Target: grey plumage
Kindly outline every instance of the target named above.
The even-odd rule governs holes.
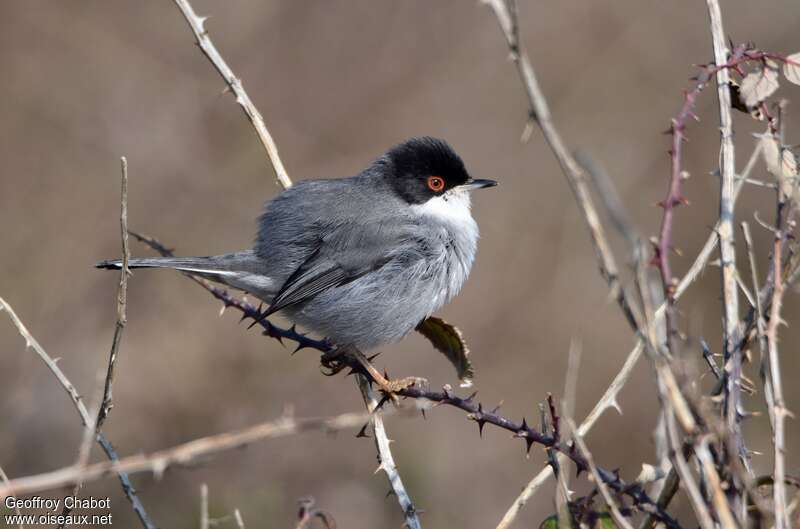
[[[392,152],[411,143],[402,144],[379,159],[354,178],[302,181],[270,201],[259,221],[258,235],[253,249],[219,256],[204,257],[131,259],[130,268],[151,267],[172,268],[194,273],[248,292],[270,304],[269,313],[280,311],[292,320],[340,345],[353,345],[364,351],[402,338],[420,322],[457,294],[472,268],[479,231],[469,212],[469,189],[492,184],[476,184],[468,177],[459,158],[449,149],[442,160],[431,160],[426,147],[449,148],[441,141],[425,138],[411,141],[428,142],[416,147],[421,158],[409,163]],[[415,180],[429,175],[444,173],[450,189],[425,196]],[[102,261],[97,267],[119,268],[119,261]],[[397,193],[397,186],[412,187],[409,192]],[[421,167],[420,160],[432,166]]]

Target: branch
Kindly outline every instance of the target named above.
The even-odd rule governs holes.
[[[358,385],[370,414],[376,448],[378,452],[379,464],[378,470],[383,470],[386,474],[393,492],[397,497],[405,517],[405,525],[410,529],[420,529],[421,525],[416,509],[405,488],[396,466],[389,446],[391,441],[386,433],[379,401],[376,397],[368,379],[362,375],[356,375]]]
[[[78,391],[38,342],[30,333],[7,302],[0,296],[0,310],[5,310],[18,330],[20,334],[26,341],[26,348],[32,348],[44,362],[68,394],[76,409],[84,426],[92,424],[92,419]],[[126,472],[119,471],[118,475],[123,491],[130,502],[140,521],[146,529],[156,529],[155,525],[149,517],[137,495],[135,490]],[[114,447],[102,432],[97,432],[96,439],[112,463],[118,460]]]
[[[774,441],[774,469],[773,496],[775,515],[775,529],[785,529],[790,527],[788,520],[787,511],[785,459],[785,432],[784,421],[788,412],[785,406],[782,388],[779,353],[777,339],[777,330],[781,320],[781,306],[785,287],[782,278],[782,261],[781,256],[784,234],[779,231],[775,234],[773,254],[773,291],[770,310],[770,317],[765,334],[767,339],[769,359],[769,379],[772,390],[773,399],[770,414],[773,419]]]
[[[742,352],[738,345],[740,341],[736,256],[734,241],[735,236],[734,219],[734,199],[735,157],[731,111],[730,76],[727,68],[719,68],[716,73],[721,138],[720,167],[721,179],[720,183],[719,236],[723,306],[723,336],[726,380],[725,391],[725,413],[727,425],[738,452],[726,456],[748,458],[741,429],[741,372]],[[724,66],[728,61],[728,50],[726,46],[720,8],[717,0],[707,0],[715,64]],[[729,492],[740,494],[741,484],[735,476],[730,476],[734,490]]]
[[[241,81],[234,73],[219,53],[204,28],[204,24],[208,17],[201,17],[197,15],[187,0],[175,0],[176,5],[181,11],[195,36],[198,45],[209,60],[225,81],[230,89],[236,96],[236,102],[240,105],[255,129],[276,175],[279,184],[285,189],[291,188],[292,182],[279,156],[277,146],[268,130],[260,113],[252,102],[244,89]]]
[[[290,416],[285,416],[274,421],[266,422],[240,430],[201,438],[149,454],[143,454],[126,457],[117,461],[96,463],[82,468],[74,466],[67,467],[54,471],[12,480],[0,488],[0,500],[12,495],[18,496],[76,484],[80,481],[85,482],[97,480],[113,473],[123,472],[129,474],[144,472],[152,472],[156,477],[160,477],[168,467],[175,465],[184,465],[194,462],[199,458],[243,447],[263,440],[289,436],[309,431],[335,432],[359,426],[370,419],[370,413],[346,413],[334,417],[320,418],[296,419]]]
[[[119,350],[122,334],[127,322],[127,284],[130,273],[128,266],[130,257],[129,244],[129,235],[127,223],[127,211],[128,167],[126,158],[121,156],[121,168],[122,172],[121,187],[121,204],[120,223],[122,254],[122,264],[119,285],[117,291],[117,317],[111,349],[109,355],[109,360],[101,406],[97,417],[95,429],[100,431],[113,405],[112,389],[115,371],[115,366]]]

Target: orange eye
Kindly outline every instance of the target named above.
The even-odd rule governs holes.
[[[435,192],[439,192],[443,190],[445,183],[441,177],[437,176],[430,176],[427,180],[427,184],[430,189]]]

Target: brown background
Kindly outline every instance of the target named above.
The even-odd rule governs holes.
[[[591,408],[634,343],[597,270],[588,237],[565,182],[538,132],[520,145],[527,105],[492,13],[477,2],[197,1],[196,11],[210,15],[211,36],[262,111],[293,178],[352,175],[390,145],[416,134],[447,137],[476,176],[499,179],[500,187],[477,195],[473,211],[483,233],[477,263],[463,293],[440,314],[461,326],[471,344],[481,398],[515,417],[534,416],[547,391],[561,395],[570,338],[584,342],[576,412],[580,418]],[[279,191],[250,125],[196,46],[186,24],[172,2],[5,0],[0,6],[0,227],[0,292],[84,394],[91,397],[112,338],[117,275],[92,269],[96,259],[118,256],[119,155],[130,159],[130,227],[155,235],[184,255],[218,253],[248,246],[263,202]],[[571,145],[583,148],[606,166],[643,235],[656,233],[668,171],[666,129],[693,72],[691,64],[711,60],[704,1],[548,1],[521,3],[523,36],[563,134]],[[130,280],[129,316],[107,432],[123,455],[147,451],[276,417],[287,403],[302,417],[361,409],[351,379],[321,377],[313,351],[290,356],[286,348],[238,325],[234,314],[217,317],[218,302],[175,273],[142,271]],[[372,443],[349,434],[313,434],[251,446],[194,468],[169,471],[161,481],[137,475],[142,500],[161,527],[196,527],[200,482],[209,483],[213,517],[240,508],[249,527],[291,527],[297,497],[310,494],[346,528],[399,527],[402,518],[376,466]],[[524,484],[544,463],[538,448],[525,460],[522,443],[489,428],[482,439],[456,410],[438,409],[422,419],[389,422],[396,458],[427,527],[492,528]],[[78,418],[64,393],[6,319],[0,318],[0,463],[12,478],[73,463],[81,434]],[[700,124],[691,125],[687,155],[689,207],[678,210],[676,241],[688,257],[672,259],[681,273],[705,239],[716,214],[717,105],[711,89],[699,102]],[[598,461],[632,479],[643,461],[653,462],[654,393],[645,362],[619,398],[625,414],[609,413],[588,439]],[[737,41],[754,40],[763,48],[785,53],[799,51],[800,8],[792,0],[723,1],[726,30]],[[455,382],[451,367],[416,336],[385,350],[378,363],[397,375],[425,375],[435,386]],[[682,327],[719,348],[718,273],[712,267],[682,304]],[[796,325],[783,331],[784,376],[790,407],[798,410]],[[88,485],[82,494],[111,495],[117,526],[137,525],[114,479]],[[553,510],[550,485],[524,510],[516,527],[534,527]],[[749,186],[738,210],[740,220],[771,211],[772,195]],[[739,113],[736,118],[739,167],[749,153],[756,125]],[[763,422],[749,422],[753,448],[765,449],[768,432]],[[790,108],[789,143],[798,143],[796,106]],[[798,314],[795,293],[788,294],[786,317],[792,323]],[[798,423],[789,421],[789,448],[798,447]],[[768,251],[767,237],[757,228],[760,255]],[[781,94],[800,102],[800,88],[788,87]],[[760,471],[770,467],[769,456],[755,459]],[[150,254],[135,244],[134,255]],[[788,469],[797,473],[796,454]],[[748,407],[760,410],[759,396]]]

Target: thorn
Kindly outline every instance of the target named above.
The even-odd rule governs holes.
[[[367,360],[371,362],[381,354],[380,352],[377,353],[371,356],[367,357]]]
[[[365,423],[362,427],[358,433],[356,434],[356,438],[370,438],[369,434],[367,433],[367,429],[369,425],[369,423]]]
[[[482,438],[483,429],[486,422],[486,420],[484,419],[476,419],[477,424],[478,422],[479,432],[479,436]]]
[[[426,414],[426,410],[423,408],[422,410],[421,408],[421,413],[424,420],[428,419],[427,418]]]
[[[526,447],[526,455],[529,455],[530,453],[531,448],[534,443],[533,439],[527,436],[525,437]]]
[[[523,418],[521,426],[521,430],[522,430],[527,433],[527,432],[529,428],[526,421],[526,418]]]
[[[243,313],[239,321],[239,323],[243,322],[244,320],[248,318],[248,314],[247,313]]]
[[[389,402],[391,400],[391,396],[387,394],[384,394],[381,399],[378,403],[376,407],[376,410],[382,409],[385,403]]]
[[[376,474],[383,470],[385,473],[386,471],[386,469],[383,463],[380,463],[374,472],[373,474]]]
[[[197,16],[197,21],[200,28],[202,34],[206,34],[206,31],[204,27],[205,22],[211,17],[209,16]]]
[[[495,414],[496,414],[501,407],[504,403],[504,402],[502,399],[494,409],[492,409],[490,413]]]
[[[478,391],[475,391],[467,397],[465,398],[464,399],[465,402],[470,403],[478,393]]]
[[[608,402],[608,406],[614,408],[621,416],[623,413],[621,407],[617,400],[616,395]]]
[[[302,343],[298,343],[298,344],[294,351],[292,351],[291,355],[293,355],[295,354],[302,349],[308,347]]]
[[[389,498],[391,496],[397,494],[394,492],[395,491],[391,489],[386,493],[385,498]]]
[[[222,317],[224,313],[227,308],[227,305],[223,303],[222,307],[220,309],[219,313],[219,317]]]

